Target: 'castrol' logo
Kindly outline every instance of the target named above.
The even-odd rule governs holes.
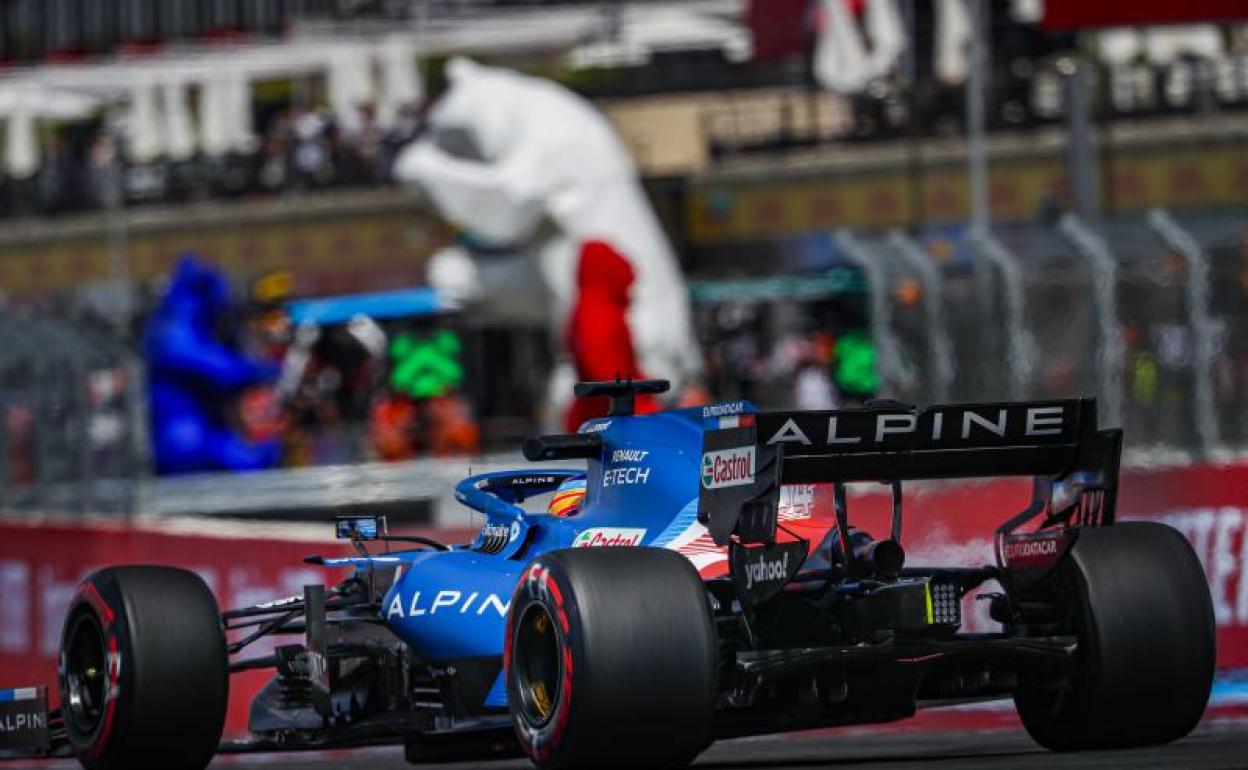
[[[701,480],[704,488],[713,489],[754,483],[755,474],[755,446],[748,446],[705,453],[702,459],[702,467]]]
[[[573,548],[588,547],[633,547],[641,545],[647,530],[643,528],[615,528],[604,527],[585,530],[579,533],[572,544]]]

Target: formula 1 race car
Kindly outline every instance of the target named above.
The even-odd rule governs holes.
[[[1214,615],[1202,568],[1185,538],[1164,525],[1114,521],[1121,431],[1098,430],[1093,400],[934,406],[922,411],[891,401],[847,411],[760,413],[744,401],[635,416],[635,395],[664,391],[666,382],[582,383],[576,394],[610,399],[610,416],[589,421],[575,434],[530,438],[522,448],[529,461],[585,460],[585,468],[526,469],[468,477],[455,488],[458,500],[486,517],[476,541],[452,547],[426,538],[390,536],[380,518],[342,518],[336,527],[359,553],[309,562],[352,571],[341,583],[307,586],[302,595],[220,613],[204,582],[191,572],[152,566],[105,568],[82,583],[64,625],[59,672],[60,709],[49,713],[45,688],[0,692],[0,748],[77,756],[92,770],[149,768],[202,770],[216,752],[320,749],[401,743],[414,764],[525,755],[542,768],[681,767],[719,738],[902,719],[924,706],[1011,697],[1034,740],[1055,751],[1165,743],[1188,734],[1204,713],[1214,674]],[[995,532],[996,563],[979,567],[907,566],[901,542],[903,480],[1034,475],[1034,500]],[[229,674],[256,668],[275,672],[250,707],[250,738],[221,743]],[[891,529],[878,539],[852,525],[845,484],[866,481],[892,487]],[[962,633],[963,599],[994,580],[1001,590],[980,592],[1001,632]],[[243,658],[251,644],[276,636],[272,653]],[[828,495],[825,506],[793,503],[812,488]]]

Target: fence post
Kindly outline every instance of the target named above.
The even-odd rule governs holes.
[[[49,505],[50,461],[51,453],[48,434],[50,422],[50,393],[48,388],[41,385],[49,380],[48,373],[49,367],[42,361],[32,362],[33,403],[32,448],[34,499],[39,510],[46,511]]]
[[[76,492],[77,496],[76,507],[79,513],[84,514],[91,512],[93,508],[95,486],[93,476],[94,471],[91,441],[91,401],[89,389],[89,368],[81,355],[75,350],[69,372],[71,394],[67,406],[74,411],[71,421],[76,442],[74,463]]]
[[[968,237],[972,247],[990,265],[996,269],[1002,280],[1003,293],[1002,297],[1005,313],[1007,348],[1008,393],[1011,400],[1027,400],[1036,358],[1036,346],[1026,325],[1026,310],[1023,271],[1016,256],[1008,249],[987,229],[971,228]]]
[[[990,201],[988,190],[987,151],[985,129],[986,118],[987,78],[990,73],[990,44],[986,39],[989,33],[987,19],[988,3],[984,0],[966,0],[966,9],[971,23],[970,46],[970,70],[967,84],[968,174],[970,182],[971,222],[973,228],[986,230],[991,220]]]
[[[1091,219],[1097,216],[1097,168],[1095,158],[1095,139],[1091,121],[1091,107],[1089,93],[1089,66],[1079,58],[1065,58],[1058,63],[1059,71],[1063,74],[1067,103],[1068,154],[1067,160],[1074,210],[1080,216]]]
[[[9,400],[7,386],[8,373],[3,354],[0,354],[0,511],[9,510],[11,503],[10,489],[12,482],[9,465],[10,447],[10,439],[8,431],[9,409]],[[4,335],[0,332],[0,341]]]
[[[955,373],[952,342],[949,334],[944,305],[943,280],[940,270],[927,252],[907,234],[899,229],[894,229],[888,236],[887,245],[913,270],[917,273],[924,287],[924,313],[928,338],[928,365],[932,380],[932,400],[938,404],[950,401],[953,381]]]
[[[1147,219],[1149,225],[1169,248],[1184,258],[1188,265],[1189,271],[1185,287],[1188,322],[1194,341],[1194,397],[1193,406],[1200,453],[1207,458],[1220,446],[1220,434],[1214,401],[1211,371],[1215,356],[1214,330],[1209,311],[1210,303],[1210,262],[1197,240],[1166,211],[1159,208],[1149,212]]]
[[[143,362],[138,356],[128,355],[125,359],[126,383],[126,406],[128,425],[128,448],[127,469],[130,473],[122,505],[122,514],[127,517],[137,515],[146,508],[148,484],[153,470],[147,395],[146,372]]]
[[[1100,338],[1098,384],[1098,397],[1101,403],[1102,416],[1107,424],[1115,427],[1123,425],[1124,415],[1122,370],[1125,352],[1118,315],[1116,292],[1118,277],[1118,265],[1104,238],[1091,230],[1077,215],[1068,213],[1061,218],[1057,227],[1074,247],[1077,253],[1089,263],[1093,278],[1094,300]]]
[[[848,259],[863,271],[867,278],[871,332],[876,353],[881,392],[891,393],[890,388],[903,379],[905,375],[898,344],[892,330],[892,308],[890,303],[888,278],[885,266],[858,236],[848,229],[840,229],[834,235],[835,243]]]

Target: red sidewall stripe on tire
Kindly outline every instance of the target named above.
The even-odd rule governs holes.
[[[106,695],[106,705],[102,726],[85,754],[88,759],[97,759],[103,754],[109,742],[115,724],[117,703],[119,697],[122,659],[115,622],[117,618],[116,613],[102,596],[94,582],[85,582],[79,588],[76,596],[94,610],[101,623],[106,640],[109,685]]]
[[[522,574],[517,591],[517,598],[523,597],[529,601],[513,602],[518,614],[534,602],[540,602],[544,594],[553,602],[561,643],[563,672],[556,713],[548,723],[540,729],[521,724],[521,718],[513,719],[518,739],[535,760],[544,761],[557,751],[567,731],[571,710],[574,661],[572,649],[570,616],[564,594],[548,570],[536,561]],[[504,647],[504,669],[509,681],[515,633],[510,615]]]

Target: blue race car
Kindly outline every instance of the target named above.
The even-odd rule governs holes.
[[[585,460],[585,468],[529,468],[470,477],[455,488],[459,501],[485,515],[476,541],[459,546],[389,534],[381,518],[342,518],[336,525],[358,554],[308,561],[352,572],[335,586],[308,585],[302,595],[222,613],[198,576],[163,567],[123,567],[98,571],[84,582],[69,610],[60,651],[60,709],[49,714],[44,689],[0,692],[0,749],[76,755],[91,770],[202,770],[217,752],[299,750],[400,743],[414,764],[525,755],[542,768],[681,767],[718,738],[906,718],[922,706],[1012,697],[1031,736],[1054,751],[1169,742],[1190,732],[1205,710],[1214,671],[1214,618],[1201,566],[1184,538],[1164,525],[1114,522],[1121,431],[1097,429],[1095,402],[1084,400],[938,406],[921,411],[897,402],[873,402],[858,411],[760,413],[743,401],[641,416],[632,412],[637,393],[664,391],[666,382],[582,383],[577,395],[610,399],[610,416],[585,423],[577,434],[535,437],[523,445],[529,461]],[[1034,500],[996,532],[996,563],[973,568],[905,565],[901,486],[906,479],[1034,475]],[[275,672],[251,706],[249,739],[220,743],[230,674],[256,668]],[[846,483],[886,482],[894,494],[890,533],[878,539],[850,525]],[[973,634],[960,631],[962,598],[995,580],[1001,590],[980,592],[1003,631]],[[244,658],[248,646],[270,636],[280,641],[271,654]],[[826,493],[826,504],[811,504],[810,491]]]

